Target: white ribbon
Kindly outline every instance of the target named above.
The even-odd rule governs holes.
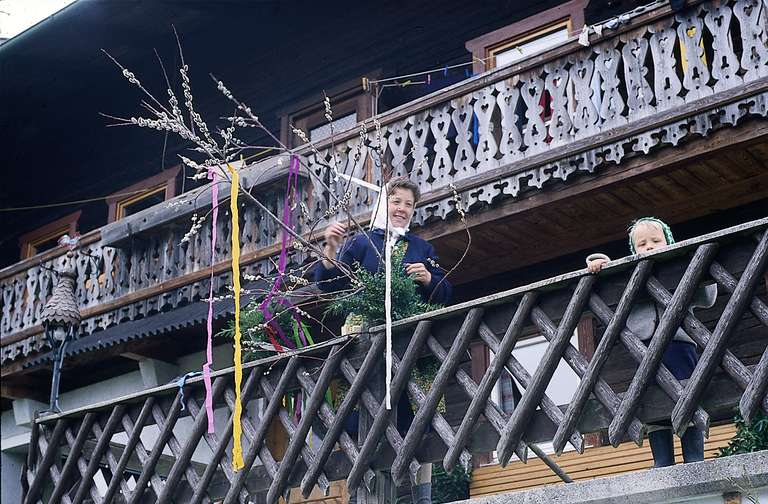
[[[390,392],[393,366],[392,357],[392,314],[391,291],[391,260],[393,248],[398,238],[405,235],[409,227],[401,228],[390,226],[387,209],[387,195],[386,184],[380,187],[358,178],[338,172],[338,176],[379,194],[370,223],[370,228],[382,229],[385,233],[384,246],[385,278],[385,361],[385,403],[387,411],[392,409]]]

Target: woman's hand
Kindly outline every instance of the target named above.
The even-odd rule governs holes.
[[[426,286],[430,285],[432,278],[432,274],[426,267],[423,263],[413,263],[411,264],[406,264],[406,273],[413,278],[416,282]]]
[[[324,236],[326,243],[324,250],[323,266],[328,269],[334,266],[332,259],[335,259],[338,249],[346,234],[347,229],[344,224],[337,222],[329,225],[324,232]]]

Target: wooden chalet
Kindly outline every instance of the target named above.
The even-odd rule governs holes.
[[[425,461],[472,470],[470,497],[647,469],[653,464],[644,437],[650,423],[668,419],[677,427],[692,423],[708,433],[707,458],[729,441],[736,411],[748,419],[768,410],[768,2],[756,0],[720,0],[650,3],[600,0],[485,2],[122,2],[80,0],[0,47],[0,138],[4,151],[3,216],[0,281],[0,361],[2,372],[2,502],[112,503],[345,501],[353,490],[364,502],[391,502]],[[202,377],[175,381],[202,366],[211,271],[213,276],[215,326],[219,330],[232,315],[230,243],[223,239],[211,255],[209,222],[188,242],[182,242],[192,214],[211,208],[210,186],[190,179],[175,157],[190,147],[174,137],[132,128],[107,128],[110,116],[138,116],[140,98],[100,49],[105,49],[161,97],[166,87],[156,51],[173,85],[178,85],[178,54],[171,26],[178,31],[201,111],[216,118],[229,112],[207,74],[215,74],[306,162],[298,188],[309,213],[297,230],[322,229],[342,187],[322,165],[335,157],[346,173],[380,184],[383,166],[418,183],[423,195],[414,217],[416,233],[434,244],[456,287],[454,305],[394,324],[394,399],[405,393],[420,407],[405,438],[394,429],[383,406],[383,327],[372,327],[361,337],[329,335],[312,348],[247,363],[243,382],[245,471],[231,469],[232,413],[235,398],[230,343],[216,342],[213,387],[216,433],[208,434]],[[80,327],[64,358],[59,414],[47,410],[53,357],[42,330],[44,308],[64,267],[73,268]],[[280,229],[255,206],[243,201],[240,224],[243,274],[271,277],[280,248]],[[271,139],[256,132],[249,142],[266,147],[240,166],[242,184],[272,209],[283,208],[288,155],[273,155]],[[628,256],[625,230],[632,219],[650,214],[670,222],[679,243],[651,255]],[[680,382],[660,362],[661,352],[679,326],[698,344],[701,357],[692,379]],[[664,312],[650,347],[624,326],[633,303],[651,298]],[[442,364],[427,393],[411,379],[412,367],[421,356],[435,355]],[[697,286],[717,284],[717,304],[691,314],[686,309]],[[375,197],[361,187],[352,194],[350,212],[363,221],[369,217]],[[291,390],[304,390],[308,401],[300,418],[289,414],[281,398]],[[583,258],[598,250],[616,258],[597,276],[585,271]],[[333,380],[349,382],[349,391],[336,410],[322,400]],[[359,440],[343,430],[344,417],[357,406],[362,416]],[[335,132],[329,137],[321,104],[324,90],[334,106]],[[73,256],[55,240],[76,231],[82,235]],[[363,123],[368,141],[382,141],[383,155],[358,143]],[[314,260],[304,250],[290,252],[291,268]],[[289,127],[303,128],[314,146],[303,145]],[[229,220],[221,218],[217,235],[230,236]]]

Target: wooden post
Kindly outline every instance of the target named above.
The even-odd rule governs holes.
[[[484,375],[490,364],[490,353],[488,347],[481,341],[470,343],[471,369],[472,379],[479,385],[482,380]],[[492,452],[473,454],[472,458],[473,466],[478,467],[485,464],[490,464],[492,461]]]
[[[585,315],[579,322],[577,326],[578,348],[581,353],[591,362],[594,356],[597,346],[596,329],[596,325],[594,317],[590,315]],[[605,445],[603,434],[599,432],[589,433],[584,435],[584,441],[587,446],[598,447]]]
[[[357,494],[357,504],[387,504],[394,503],[396,499],[396,488],[388,471],[376,470],[373,490],[369,491],[365,485],[358,485],[356,490]],[[385,381],[383,359],[381,359],[373,366],[368,383],[368,389],[380,405],[384,405],[385,393]],[[359,414],[358,442],[362,447],[373,425],[373,417],[360,401],[358,408]],[[365,332],[363,337],[370,339],[370,333]],[[396,410],[391,413],[391,418],[396,418]],[[393,399],[394,408],[396,408],[396,403]]]

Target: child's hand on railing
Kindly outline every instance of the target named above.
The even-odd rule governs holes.
[[[587,268],[589,272],[594,274],[599,272],[603,268],[604,264],[611,260],[607,255],[599,253],[589,255],[586,259]]]

